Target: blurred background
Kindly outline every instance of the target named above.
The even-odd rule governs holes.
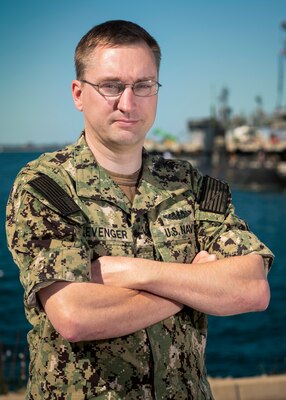
[[[6,202],[15,177],[21,167],[44,151],[54,150],[77,139],[83,127],[82,116],[73,105],[70,88],[74,73],[73,57],[75,47],[80,39],[91,27],[108,19],[127,19],[142,25],[158,40],[162,51],[162,61],[159,80],[161,84],[157,119],[146,140],[146,147],[151,152],[186,159],[204,172],[228,181],[231,185],[237,214],[247,220],[250,227],[275,253],[276,259],[269,277],[272,291],[271,304],[266,312],[224,318],[210,317],[207,356],[208,374],[214,377],[234,377],[284,373],[286,369],[285,312],[286,293],[285,289],[286,263],[285,257],[286,199],[286,0],[239,0],[200,0],[155,1],[146,0],[142,2],[85,0],[13,1],[1,1],[0,9],[1,75],[0,159],[1,163],[0,207],[0,355],[0,393],[22,385],[26,382],[28,357],[26,338],[29,327],[24,314],[22,302],[23,293],[18,278],[18,271],[7,249],[4,225]]]

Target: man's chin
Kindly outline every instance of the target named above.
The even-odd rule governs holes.
[[[112,142],[120,146],[127,146],[142,145],[142,147],[145,140],[145,138],[146,134],[135,132],[131,130],[125,130],[121,129],[116,132],[115,132],[112,139]]]

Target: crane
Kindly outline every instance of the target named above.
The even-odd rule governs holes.
[[[286,39],[285,37],[282,44],[282,48],[279,53],[278,62],[278,72],[277,93],[277,108],[278,110],[282,108],[283,104],[282,105],[283,101],[284,79],[284,61],[286,57]],[[282,21],[280,25],[281,29],[286,32],[286,21]]]

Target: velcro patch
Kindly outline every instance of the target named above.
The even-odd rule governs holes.
[[[199,198],[199,202],[200,204],[199,209],[203,211],[217,213],[221,214],[225,214],[225,213],[230,202],[230,192],[228,184],[206,175],[203,179],[202,186]]]
[[[67,216],[80,210],[79,206],[75,203],[71,196],[64,191],[53,179],[45,175],[41,175],[28,183],[44,197],[55,207],[60,211],[63,216]]]

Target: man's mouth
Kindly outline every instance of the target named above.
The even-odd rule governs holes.
[[[124,126],[132,126],[138,123],[138,120],[134,119],[117,119],[114,121],[117,125]]]

